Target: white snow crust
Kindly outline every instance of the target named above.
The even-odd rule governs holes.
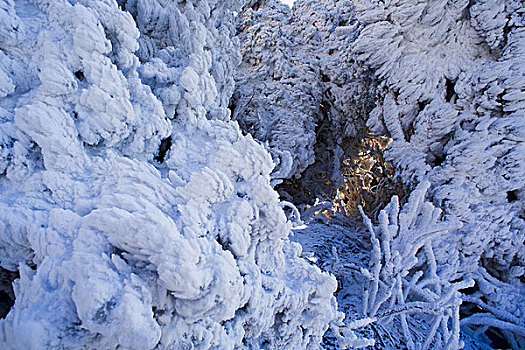
[[[364,0],[354,3],[344,0],[296,0],[292,8],[276,0],[0,0],[0,293],[11,293],[4,279],[13,278],[14,304],[0,323],[0,349],[290,349],[395,348],[426,349],[491,348],[495,339],[514,349],[525,348],[525,7],[521,0]],[[412,194],[404,205],[395,195],[379,216],[352,223],[332,211],[329,201],[302,207],[303,227],[294,203],[281,201],[273,186],[294,178],[314,192],[325,183],[338,186],[343,139],[359,135],[366,130],[393,138],[385,155]],[[284,207],[292,208],[294,223],[287,216]],[[314,179],[321,169],[327,177]]]
[[[320,184],[308,180],[308,171],[322,152],[316,152],[325,139],[332,140],[321,149],[332,156],[337,170],[340,139],[364,131],[363,122],[373,133],[393,138],[385,157],[395,166],[397,175],[416,194],[420,185],[427,184],[426,197],[444,219],[457,225],[442,232],[432,243],[432,258],[427,252],[418,256],[419,261],[434,260],[438,270],[448,271],[445,278],[431,288],[460,292],[462,300],[454,299],[454,307],[437,313],[450,321],[431,321],[431,328],[412,326],[424,312],[410,312],[406,328],[391,328],[391,323],[378,319],[377,325],[383,327],[383,335],[403,334],[403,346],[457,348],[461,345],[458,334],[460,316],[463,333],[492,346],[487,334],[494,333],[511,348],[523,348],[525,344],[524,272],[525,256],[524,186],[525,182],[525,79],[525,8],[522,1],[414,0],[362,0],[354,6],[349,2],[332,0],[320,1],[297,0],[292,11],[272,1],[259,1],[241,22],[240,37],[244,44],[243,63],[237,75],[238,85],[234,97],[241,127],[268,144],[272,153],[286,171],[273,173],[276,179],[294,177],[316,189]],[[388,249],[372,244],[369,248],[377,261],[374,266],[383,266],[389,260]],[[390,274],[374,278],[390,288],[410,282]],[[372,93],[376,95],[376,105],[370,113],[356,113],[356,105],[362,107]],[[415,342],[425,328],[437,338]],[[331,269],[340,282],[346,281],[345,273]],[[370,74],[357,63],[364,63],[374,74],[373,79],[363,80]],[[356,305],[349,307],[339,298],[344,311],[358,309]],[[380,226],[380,234],[393,235],[387,227]],[[353,280],[351,288],[369,288]],[[423,266],[415,264],[414,271],[426,273]],[[377,218],[394,216],[389,209]],[[406,228],[417,236],[422,228]],[[389,298],[391,308],[402,299]],[[369,229],[370,236],[379,236],[375,229]],[[368,91],[358,86],[373,84]],[[341,81],[343,89],[331,88]],[[400,260],[393,266],[404,270]],[[338,175],[322,179],[333,181]]]
[[[3,269],[19,272],[20,278],[14,282],[15,304],[0,324],[0,347],[4,349],[117,349],[260,349],[265,348],[316,349],[329,325],[341,321],[334,295],[336,280],[300,258],[301,246],[288,240],[291,226],[269,181],[274,162],[266,150],[249,136],[243,136],[236,123],[229,121],[228,103],[233,89],[232,71],[240,59],[238,41],[233,37],[233,17],[239,5],[234,1],[90,0],[0,0],[0,236],[0,264]]]

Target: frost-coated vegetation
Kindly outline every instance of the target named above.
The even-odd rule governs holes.
[[[524,291],[525,241],[524,191],[525,175],[525,8],[522,1],[391,1],[388,5],[375,1],[365,1],[357,13],[363,27],[354,49],[359,58],[371,66],[381,81],[382,96],[377,107],[371,112],[368,126],[375,132],[389,134],[394,140],[387,154],[405,183],[431,182],[429,194],[434,204],[442,209],[446,217],[461,222],[462,227],[443,237],[439,249],[443,251],[457,250],[459,254],[457,272],[476,281],[475,290],[464,296],[465,305],[472,304],[482,311],[466,311],[462,320],[463,327],[480,334],[489,327],[499,328],[511,347],[523,347],[525,332],[525,295]]]
[[[254,136],[268,142],[274,153],[290,150],[291,135],[304,133],[299,114],[307,109],[286,109],[289,101],[271,97],[283,91],[301,90],[301,79],[288,79],[282,72],[319,72],[318,79],[311,83],[311,91],[322,91],[311,95],[319,110],[329,110],[331,133],[328,137],[336,145],[332,152],[343,146],[340,139],[358,133],[361,126],[355,103],[362,107],[375,90],[377,106],[364,117],[368,129],[378,135],[387,135],[393,139],[385,156],[395,167],[397,176],[410,188],[428,182],[427,197],[446,220],[458,224],[439,235],[431,245],[438,270],[448,271],[446,280],[461,284],[461,311],[457,298],[454,311],[442,326],[435,322],[431,332],[459,332],[458,317],[464,333],[489,344],[496,339],[504,342],[503,347],[519,348],[525,346],[525,284],[525,218],[523,197],[525,178],[525,9],[522,1],[412,0],[377,1],[363,0],[356,6],[347,1],[304,1],[295,1],[292,12],[281,9],[272,1],[260,2],[251,18],[266,19],[266,23],[241,21],[246,26],[239,37],[247,41],[236,95],[245,96],[251,109],[240,113],[241,126],[249,131],[256,124]],[[357,96],[342,104],[342,123],[333,117],[333,100],[338,100],[337,94],[324,95],[334,81],[330,76],[340,76],[352,72],[343,84],[354,87],[372,80],[374,91],[357,90]],[[309,151],[309,164],[313,164],[312,150],[327,136],[314,129],[315,143],[300,147],[297,157]],[[372,266],[385,266],[389,252],[377,244],[370,247],[376,260]],[[429,249],[425,244],[414,268],[423,274]],[[298,167],[290,176],[301,177],[298,182],[308,182],[308,172]],[[460,343],[447,343],[447,337],[433,341],[432,346],[459,347]],[[409,280],[394,282],[392,275],[381,280],[386,286],[404,285]],[[250,86],[257,86],[270,97],[251,96]],[[332,75],[325,73],[334,61],[339,63]],[[406,346],[410,345],[410,334],[403,328]],[[354,126],[356,130],[341,128],[345,121]],[[314,124],[322,128],[322,118],[313,118]],[[311,46],[303,51],[299,42],[307,43]],[[315,74],[301,76],[306,81],[310,81]],[[283,29],[275,29],[279,16]],[[379,221],[390,215],[386,212],[379,215]],[[392,308],[400,299],[390,298]],[[257,42],[247,35],[258,33]],[[410,266],[396,266],[410,271]],[[278,91],[274,86],[285,86]],[[251,62],[253,69],[245,68]],[[474,287],[466,288],[473,281]]]
[[[458,281],[458,272],[435,254],[435,246],[441,237],[449,235],[459,224],[440,220],[442,211],[423,199],[430,184],[426,182],[418,186],[412,193],[407,204],[400,210],[398,199],[395,195],[389,204],[379,214],[378,225],[374,227],[370,219],[361,211],[366,226],[370,234],[371,247],[369,267],[361,270],[367,280],[364,289],[364,296],[362,301],[363,315],[378,318],[379,322],[387,325],[396,322],[402,331],[403,341],[408,349],[421,349],[438,348],[455,349],[460,347],[459,338],[460,334],[459,315],[461,301],[459,290],[473,286],[473,280]],[[410,318],[417,318],[418,326],[411,328],[408,322]],[[415,339],[414,329],[421,328],[425,334],[416,334],[423,338]]]
[[[316,348],[331,322],[338,325],[343,315],[337,312],[335,298],[336,280],[298,257],[301,247],[287,239],[290,228],[275,191],[270,187],[271,156],[249,136],[243,136],[235,122],[228,121],[227,105],[233,88],[233,69],[239,60],[239,47],[233,33],[233,12],[238,7],[234,1],[109,1],[0,1],[1,80],[0,121],[1,176],[0,181],[0,262],[3,269],[20,272],[14,284],[15,305],[0,323],[0,348],[5,349],[115,349],[151,349]]]
[[[297,0],[292,9],[275,0],[0,0],[0,296],[14,297],[14,304],[0,321],[0,349],[318,349],[362,348],[457,349],[474,342],[476,347],[525,348],[525,7],[521,0],[361,0],[357,5],[345,0]],[[331,203],[313,202],[320,186],[337,187],[345,141],[368,130],[393,139],[385,155],[411,194],[404,205],[395,195],[376,218],[362,214],[361,225],[330,211]],[[301,214],[307,225],[288,217],[282,207],[295,207],[281,200],[273,187],[291,179],[311,190]],[[288,238],[294,227],[296,234],[296,244]],[[319,168],[326,176],[318,180]]]
[[[373,84],[353,57],[351,44],[357,35],[356,29],[358,25],[353,4],[348,1],[312,1],[296,1],[293,13],[287,5],[270,0],[257,11],[252,7],[246,7],[236,20],[241,42],[242,63],[236,72],[237,85],[233,98],[233,118],[238,121],[243,129],[251,133],[256,139],[268,143],[272,155],[277,165],[272,176],[275,184],[294,177],[302,177],[306,186],[323,187],[323,181],[329,180],[336,184],[341,181],[340,160],[342,153],[340,146],[343,136],[355,136],[364,126],[367,114],[372,108],[374,100],[372,93]],[[327,172],[327,176],[321,181],[316,181],[314,170]],[[310,165],[314,167],[305,171]]]

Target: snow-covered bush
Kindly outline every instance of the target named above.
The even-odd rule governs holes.
[[[469,297],[470,302],[476,300],[483,313],[464,320],[465,325],[483,325],[504,329],[514,335],[507,338],[511,345],[524,341],[522,330],[525,311],[522,292],[518,297],[513,290],[523,290],[525,223],[524,219],[525,149],[524,119],[525,113],[525,9],[521,1],[509,0],[496,1],[438,0],[427,1],[397,0],[388,2],[378,1],[365,1],[358,8],[358,17],[363,26],[355,47],[356,54],[376,72],[382,92],[382,99],[370,116],[367,124],[375,133],[388,133],[394,140],[387,155],[405,182],[413,184],[428,180],[431,184],[429,192],[434,204],[442,209],[447,217],[461,222],[463,226],[447,235],[449,243],[443,249],[457,249],[460,253],[459,272],[471,275],[477,282],[477,297]],[[498,282],[497,293],[492,291],[493,280]]]
[[[0,347],[4,349],[52,348],[85,349],[151,349],[316,348],[329,324],[338,324],[343,316],[335,310],[335,279],[299,258],[301,247],[287,239],[291,229],[269,180],[273,165],[270,155],[249,136],[243,136],[236,123],[229,121],[227,107],[233,85],[232,71],[239,59],[239,49],[232,26],[236,1],[221,1],[107,0],[15,0],[0,0],[0,266],[20,274],[14,285],[15,305],[0,323]]]
[[[369,76],[354,60],[362,61],[375,72],[379,101],[365,123],[372,132],[392,137],[386,158],[395,166],[398,177],[413,188],[423,182],[429,181],[428,197],[447,219],[462,224],[442,234],[433,244],[434,254],[444,261],[454,259],[453,271],[463,278],[476,280],[476,287],[465,291],[464,330],[482,334],[489,327],[498,328],[510,346],[523,346],[524,299],[522,294],[525,260],[524,184],[525,174],[524,121],[525,111],[525,8],[520,0],[433,0],[429,1],[399,0],[392,1],[366,0],[355,6],[346,1],[319,1],[297,0],[292,11],[272,1],[257,1],[253,9],[245,9],[238,21],[243,50],[243,63],[238,73],[234,104],[234,115],[243,128],[260,140],[267,141],[274,158],[281,161],[274,178],[303,177],[299,180],[316,195],[323,182],[337,182],[340,137],[353,135],[362,128],[366,113],[355,113],[355,108],[361,107],[359,95],[365,101],[371,97],[370,91],[360,88]],[[308,169],[324,170],[320,181],[310,181]]]
[[[398,199],[395,195],[385,209],[380,212],[377,226],[373,226],[371,220],[361,211],[370,235],[372,246],[369,268],[361,269],[368,281],[365,285],[362,316],[375,317],[378,324],[387,324],[383,329],[401,329],[404,344],[410,349],[424,349],[435,348],[456,349],[460,347],[460,324],[459,315],[461,300],[459,290],[473,286],[473,281],[461,280],[457,270],[457,255],[452,252],[449,256],[436,255],[435,248],[441,237],[449,235],[451,230],[456,229],[458,225],[452,222],[442,221],[442,211],[425,200],[425,194],[430,184],[426,182],[417,187],[412,193],[407,204],[400,210]]]
[[[362,212],[362,222],[356,217],[344,217],[331,209],[329,203],[321,203],[304,212],[303,218],[307,224],[297,229],[294,239],[304,246],[304,255],[310,260],[335,275],[338,281],[337,297],[339,306],[346,315],[346,323],[355,325],[353,346],[373,345],[377,349],[457,349],[461,347],[460,332],[460,318],[461,290],[471,287],[475,281],[458,273],[459,253],[453,249],[448,252],[441,250],[442,238],[447,236],[461,224],[445,219],[441,212],[424,197],[430,185],[427,181],[415,188],[406,204],[401,205],[395,195],[389,204],[380,212],[378,221],[376,225]],[[329,341],[335,337],[328,332],[325,342],[326,349],[336,349]]]
[[[327,187],[326,192],[337,187],[341,180],[339,162],[342,154],[341,145],[343,137],[354,136],[363,128],[367,112],[371,109],[373,84],[360,66],[356,64],[351,49],[351,43],[356,37],[357,23],[353,4],[348,1],[295,1],[293,13],[289,7],[275,0],[259,3],[252,7],[245,7],[237,19],[239,35],[242,45],[242,63],[236,73],[236,87],[232,102],[233,118],[238,121],[243,129],[262,142],[267,142],[277,166],[273,175],[274,183],[278,183],[284,179],[299,178],[302,185],[314,192],[320,192],[320,188]]]

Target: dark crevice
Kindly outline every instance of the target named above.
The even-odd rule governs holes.
[[[446,91],[446,95],[445,98],[446,102],[454,102],[453,99],[455,95],[455,82],[450,80],[447,77],[445,80]]]
[[[412,123],[411,123],[408,128],[407,127],[404,131],[404,137],[406,142],[410,142],[411,138],[415,133],[414,127]]]
[[[82,81],[86,78],[85,77],[83,72],[79,70],[74,73],[75,77],[80,81]]]
[[[5,318],[6,314],[7,315],[14,304],[14,300],[11,296],[4,292],[0,291],[0,318]]]
[[[337,142],[333,136],[337,134],[335,125],[331,122],[330,113],[330,101],[322,101],[319,106],[319,110],[320,114],[317,121],[315,129],[316,141],[314,145],[315,162],[302,171],[300,176],[288,179],[284,179],[283,182],[275,187],[283,199],[299,205],[312,205],[318,198],[322,200],[328,200],[334,197],[341,180],[339,169],[333,169],[336,162],[334,150],[337,149]]]
[[[512,348],[505,338],[507,337],[497,328],[490,327],[485,331],[485,335],[491,340],[491,347],[494,349],[510,349]]]
[[[510,13],[507,17],[507,22],[503,29],[503,35],[502,40],[499,46],[499,51],[497,57],[499,58],[501,55],[501,51],[507,46],[510,34],[512,30],[513,26],[511,25],[512,21],[511,22],[512,17]]]
[[[446,155],[444,154],[441,156],[436,156],[433,163],[434,167],[441,166],[444,162],[446,159]]]
[[[119,248],[115,247],[114,246],[113,253],[113,254],[117,255],[124,260],[126,260],[124,256],[124,254],[127,252]]]
[[[15,279],[19,278],[19,273],[16,271],[11,271],[1,268],[0,269],[0,318],[4,318],[9,312],[13,306],[15,302],[15,297],[12,284]]]
[[[163,315],[164,313],[165,315],[165,310],[161,309],[159,309],[155,306],[152,306],[152,311],[154,315],[155,319],[156,318]]]
[[[221,246],[224,251],[228,251],[229,249],[229,243],[228,241],[224,241],[220,235],[217,235],[216,238],[217,243]]]
[[[254,11],[256,11],[260,9],[263,3],[263,1],[256,1],[255,3],[250,6]]]
[[[153,158],[160,163],[164,163],[165,157],[169,149],[171,148],[172,144],[172,137],[170,136],[161,141],[161,143],[159,147],[158,155]]]
[[[467,22],[470,21],[471,17],[471,13],[470,10],[472,6],[476,3],[476,0],[470,0],[468,4],[463,11],[463,12],[459,18],[459,20]]]
[[[516,192],[517,191],[507,191],[507,194],[506,192],[508,202],[510,203],[514,202],[518,200],[518,196]]]
[[[441,146],[440,149],[438,149],[434,150],[432,154],[428,155],[430,156],[430,160],[429,165],[430,163],[432,167],[437,167],[442,165],[446,160],[447,159],[447,155],[442,148]],[[447,144],[449,140],[444,140],[443,144]]]
[[[429,103],[428,101],[418,101],[418,108],[420,112],[424,110],[425,108]]]

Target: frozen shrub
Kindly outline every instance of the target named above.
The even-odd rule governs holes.
[[[275,185],[285,181],[279,192],[285,195],[293,190],[289,180],[297,181],[305,192],[304,197],[311,201],[320,192],[327,194],[341,183],[340,162],[343,138],[353,136],[363,129],[366,116],[374,100],[372,92],[374,85],[367,74],[355,61],[351,48],[357,34],[357,23],[353,4],[348,1],[331,1],[295,1],[293,13],[289,7],[277,1],[267,1],[251,7],[246,6],[237,19],[239,36],[242,44],[242,63],[236,73],[236,86],[232,102],[233,118],[239,121],[241,128],[263,142],[267,142],[277,166],[272,176]]]
[[[370,115],[367,125],[376,133],[387,133],[394,139],[387,154],[405,183],[431,182],[429,193],[434,204],[442,209],[445,215],[462,223],[462,227],[449,233],[446,238],[460,253],[458,272],[475,276],[478,290],[485,300],[482,315],[464,320],[466,325],[501,325],[507,333],[522,327],[523,303],[511,291],[515,288],[523,289],[524,244],[525,232],[523,195],[525,180],[524,124],[525,104],[524,85],[525,10],[521,1],[422,1],[400,0],[386,3],[381,1],[364,1],[357,14],[363,27],[354,49],[358,57],[374,69],[383,92],[380,102]],[[487,273],[500,283],[497,295],[482,286]],[[522,332],[517,330],[510,342],[523,342]],[[507,310],[504,317],[493,310]]]
[[[400,328],[403,335],[402,342],[410,349],[425,349],[436,348],[456,349],[460,347],[460,330],[459,311],[461,300],[459,290],[472,286],[473,282],[468,280],[453,282],[458,279],[457,264],[452,254],[445,256],[435,253],[436,248],[440,243],[439,238],[448,234],[459,225],[441,219],[442,211],[425,200],[425,194],[430,184],[426,182],[418,186],[412,193],[407,204],[400,210],[398,199],[394,196],[385,209],[380,212],[377,226],[373,226],[369,218],[361,211],[370,235],[372,246],[369,268],[361,269],[368,281],[365,285],[362,315],[377,318],[377,324],[387,324],[383,329],[388,329],[391,333]]]
[[[335,279],[299,258],[301,247],[287,239],[291,229],[269,180],[273,165],[270,155],[249,136],[242,136],[237,124],[228,120],[228,103],[233,87],[232,70],[238,62],[239,48],[232,30],[233,11],[239,9],[235,1],[184,1],[144,0],[50,1],[0,0],[0,230],[0,267],[20,274],[14,283],[15,305],[0,323],[0,347],[4,349],[52,348],[85,349],[153,349],[316,348],[328,326],[341,321],[333,295],[336,285]]]

